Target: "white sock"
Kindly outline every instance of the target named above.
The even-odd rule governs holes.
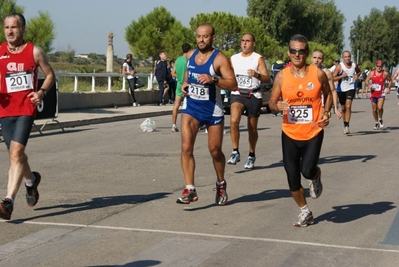
[[[29,187],[33,186],[34,181],[35,183],[36,177],[32,172],[31,175],[29,179],[27,180],[25,180],[25,185]]]
[[[176,124],[173,124],[172,127],[176,127]]]
[[[219,182],[218,180],[216,183],[217,185],[221,185],[225,183],[225,181]]]
[[[6,196],[5,200],[6,198],[7,200],[7,198],[11,200],[11,203],[14,203],[14,201],[12,197],[10,196]]]
[[[194,190],[195,189],[194,185],[186,185],[186,188],[190,190]]]
[[[300,208],[302,214],[303,213],[309,213],[310,211],[308,207],[308,205],[306,205]]]

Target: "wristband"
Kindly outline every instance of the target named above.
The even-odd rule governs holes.
[[[41,88],[38,90],[41,91],[43,94],[43,98],[47,95],[47,91],[45,89]]]

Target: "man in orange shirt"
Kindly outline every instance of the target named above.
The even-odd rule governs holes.
[[[321,171],[317,165],[321,149],[324,133],[323,128],[329,124],[329,119],[331,115],[329,111],[332,104],[332,97],[327,76],[321,69],[313,65],[306,64],[306,60],[309,54],[309,47],[307,39],[303,35],[297,34],[292,36],[289,44],[288,55],[292,63],[290,67],[286,68],[279,72],[275,78],[269,102],[270,109],[274,112],[284,112],[282,127],[282,149],[284,168],[287,174],[287,179],[291,193],[300,210],[299,219],[293,225],[297,227],[305,227],[310,224],[313,224],[313,215],[307,204],[304,190],[301,184],[301,174],[310,181],[310,194],[313,199],[317,198],[322,194]]]

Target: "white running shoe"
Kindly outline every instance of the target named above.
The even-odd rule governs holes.
[[[172,126],[171,132],[175,133],[173,132],[179,132],[179,128],[178,130],[177,126]]]
[[[380,129],[384,128],[383,120],[381,118],[379,121],[379,127]]]
[[[321,195],[323,188],[321,181],[321,171],[319,167],[317,167],[316,179],[310,181],[309,187],[310,196],[314,199],[316,199]]]
[[[350,132],[349,128],[350,127],[346,126],[345,125],[343,133],[345,134],[349,134]]]
[[[248,157],[245,163],[244,168],[247,169],[252,169],[254,168],[254,164],[256,159],[256,157],[254,157],[248,156]]]
[[[315,222],[314,221],[313,217],[312,212],[306,212],[304,213],[300,213],[298,216],[298,221],[293,224],[296,227],[308,227],[306,226],[311,225]]]
[[[236,163],[240,161],[240,154],[239,154],[235,151],[233,151],[227,163],[228,164],[236,165]]]

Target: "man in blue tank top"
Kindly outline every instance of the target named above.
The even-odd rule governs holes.
[[[194,185],[195,160],[193,155],[194,145],[198,131],[201,126],[205,125],[208,131],[208,147],[213,160],[213,164],[215,169],[217,178],[216,187],[216,196],[215,201],[217,205],[225,205],[228,198],[226,190],[227,185],[224,176],[226,160],[222,150],[222,145],[224,125],[224,121],[223,106],[221,98],[220,88],[231,90],[237,90],[237,83],[230,62],[226,56],[218,50],[213,47],[213,42],[216,38],[214,29],[210,24],[205,24],[198,27],[196,31],[196,37],[197,49],[187,52],[187,67],[182,88],[185,98],[182,110],[181,131],[182,144],[181,159],[182,168],[186,186],[183,191],[181,197],[177,198],[177,203],[186,204],[197,201],[198,197]]]

